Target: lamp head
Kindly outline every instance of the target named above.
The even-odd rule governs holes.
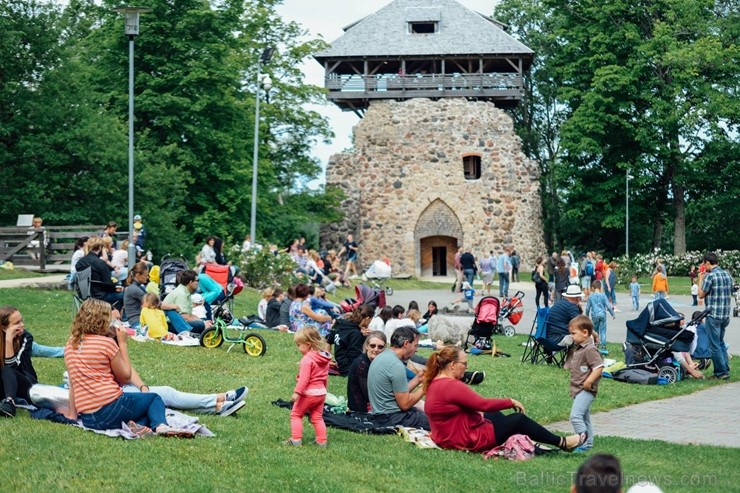
[[[139,15],[142,13],[148,13],[153,9],[141,7],[119,7],[112,9],[113,12],[122,13],[125,15],[125,34],[129,36],[135,36],[139,34]]]
[[[262,84],[265,91],[268,92],[271,90],[272,86],[272,80],[269,75],[265,75],[262,80]]]

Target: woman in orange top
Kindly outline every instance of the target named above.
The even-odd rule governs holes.
[[[127,348],[127,331],[120,327],[116,327],[116,340],[107,336],[112,319],[111,307],[107,302],[91,298],[83,303],[72,324],[71,336],[65,348],[64,355],[70,382],[70,405],[69,418],[80,419],[85,427],[98,430],[117,429],[125,422],[137,436],[158,435],[192,437],[192,433],[170,428],[166,423],[164,403],[159,395],[152,393],[123,393],[118,382],[127,382],[131,379],[132,371]]]

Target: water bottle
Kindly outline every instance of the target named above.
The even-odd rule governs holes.
[[[149,249],[146,254],[146,257],[147,261],[151,262],[153,257],[152,253]]]

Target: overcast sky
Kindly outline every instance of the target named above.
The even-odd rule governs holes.
[[[314,36],[321,36],[326,41],[331,43],[343,34],[343,27],[377,11],[392,1],[390,0],[368,0],[362,1],[340,0],[286,0],[277,9],[284,19],[298,22]],[[328,117],[335,134],[333,142],[329,145],[319,144],[314,148],[313,155],[318,157],[324,168],[331,155],[351,146],[351,129],[359,120],[352,112],[343,112],[333,104],[315,108]],[[323,67],[312,58],[303,65],[307,83],[323,86]],[[463,6],[486,15],[491,15],[497,0],[456,0]]]

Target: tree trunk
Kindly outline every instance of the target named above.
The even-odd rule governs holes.
[[[685,208],[685,191],[683,185],[676,185],[674,182],[673,189],[674,196],[673,201],[675,211],[674,228],[674,255],[682,255],[686,253],[686,241]]]
[[[660,214],[656,214],[653,220],[653,232],[652,249],[654,250],[660,248],[661,244],[663,229],[663,225],[662,218]]]

